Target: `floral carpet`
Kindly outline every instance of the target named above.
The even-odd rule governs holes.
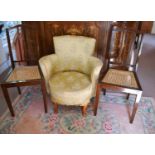
[[[133,124],[129,123],[129,112],[132,108],[132,104],[134,101],[134,96],[130,96],[129,100],[126,100],[125,95],[107,93],[106,96],[100,95],[100,101],[97,116],[94,116],[92,108],[94,103],[90,103],[87,112],[87,116],[85,117],[82,116],[80,107],[63,106],[59,106],[59,110],[58,114],[54,114],[51,101],[48,96],[48,113],[44,114],[44,109],[43,102],[40,87],[28,87],[16,100],[13,104],[16,116],[14,118],[10,116],[9,111],[6,111],[4,115],[0,117],[0,134],[7,133],[42,133],[48,133],[61,134],[59,133],[68,134],[101,134],[110,133],[114,134],[125,133],[138,133],[136,134],[148,133],[152,134],[155,133],[155,104],[153,99],[149,97],[144,97],[142,98],[137,112]]]

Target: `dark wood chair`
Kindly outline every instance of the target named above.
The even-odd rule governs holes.
[[[9,109],[12,116],[16,116],[15,115],[11,102],[8,92],[7,88],[13,87],[17,87],[19,94],[21,94],[21,92],[20,87],[23,86],[40,85],[42,89],[42,91],[44,103],[45,112],[47,112],[46,97],[46,91],[44,79],[39,67],[38,64],[39,55],[32,56],[28,54],[31,53],[38,53],[39,47],[39,40],[37,31],[33,28],[29,26],[18,25],[13,27],[6,29],[6,33],[7,37],[9,52],[11,63],[12,69],[8,76],[1,84],[1,85],[3,92],[5,98]],[[27,35],[31,36],[31,40],[29,40],[29,44],[27,44]],[[11,36],[10,33],[15,33],[15,36]],[[12,48],[13,46],[12,44],[14,44],[14,49]]]
[[[137,76],[136,73],[138,62],[138,58],[139,58],[142,45],[142,42],[143,34],[141,34],[136,30],[130,29],[124,26],[119,26],[118,24],[114,23],[113,23],[110,28],[108,39],[108,44],[105,58],[105,62],[100,73],[100,77],[99,77],[96,91],[96,95],[94,107],[94,115],[98,114],[97,113],[98,104],[99,100],[100,90],[103,90],[105,96],[106,94],[106,90],[118,91],[119,92],[127,93],[127,98],[128,100],[130,94],[132,94],[136,95],[135,102],[133,106],[133,109],[131,114],[129,114],[130,119],[130,123],[134,123],[133,122],[138,106],[138,104],[141,98],[142,94],[142,89]]]

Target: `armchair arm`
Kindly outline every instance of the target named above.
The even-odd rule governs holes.
[[[48,82],[50,78],[54,72],[54,70],[56,65],[57,59],[57,55],[55,54],[50,54],[52,55],[48,55],[43,57],[39,59],[39,64],[42,72],[45,79],[47,92],[49,93],[49,87]]]
[[[100,59],[93,57],[92,56],[89,60],[90,68],[90,72],[92,84],[92,96],[95,96],[96,89],[96,85],[98,80],[101,69],[103,65],[102,61]]]

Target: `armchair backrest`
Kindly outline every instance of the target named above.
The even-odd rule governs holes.
[[[59,56],[66,56],[66,55],[71,57],[74,56],[72,57],[79,56],[89,56],[93,55],[95,47],[95,42],[97,41],[93,38],[86,37],[82,36],[65,35],[63,36],[57,36],[53,37],[54,43],[55,53]]]

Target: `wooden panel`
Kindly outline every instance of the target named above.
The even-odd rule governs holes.
[[[104,30],[102,29],[101,28],[101,23],[97,22],[44,22],[44,26],[46,42],[46,49],[45,54],[49,54],[49,51],[53,53],[54,53],[53,36],[64,35],[80,35],[85,36],[92,37],[96,39],[96,55],[102,55],[104,50],[102,47],[103,42],[101,42],[100,43],[101,37],[103,41],[104,39],[102,35]]]
[[[139,27],[140,22],[138,21],[118,21],[117,23],[121,26],[119,27],[124,27],[129,28],[133,30],[137,30]]]
[[[53,53],[54,53],[53,36],[64,35],[80,35],[85,36],[92,37],[96,39],[96,44],[95,55],[96,55],[101,58],[103,58],[104,54],[106,49],[108,32],[110,25],[111,22],[107,21],[102,22],[98,21],[99,22],[91,21],[86,21],[88,22],[80,21],[45,21],[38,22],[26,21],[27,22],[22,22],[23,24],[28,25],[34,26],[38,31],[39,35],[40,55],[40,57]]]
[[[64,35],[70,34],[73,35],[79,35],[92,37],[96,39],[96,51],[95,55],[96,55],[103,60],[105,56],[107,45],[107,41],[109,29],[112,22],[113,21],[26,21],[21,23],[33,26],[38,31],[39,39],[39,44],[40,50],[39,57],[53,53],[54,53],[53,36]],[[132,21],[119,21],[118,23],[123,26],[124,25],[129,28],[134,29],[141,29],[146,32],[148,32],[151,24],[146,21],[144,24],[144,22]],[[33,57],[36,55],[33,53],[28,53]]]
[[[152,28],[153,24],[153,21],[143,21],[141,27],[141,31],[144,33],[151,33]]]

